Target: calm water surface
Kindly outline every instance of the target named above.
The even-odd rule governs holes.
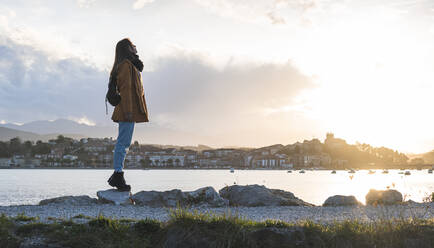
[[[360,202],[365,203],[365,195],[371,188],[378,189],[392,188],[401,192],[405,198],[421,202],[430,192],[434,192],[434,174],[428,174],[427,170],[412,170],[410,176],[398,175],[399,170],[390,170],[388,174],[382,174],[380,170],[370,176],[366,170],[358,171],[354,174],[350,174],[345,171],[338,171],[334,174],[327,170],[321,171],[306,171],[305,175],[294,171],[288,174],[286,170],[236,170],[234,174],[227,170],[125,170],[125,177],[128,183],[132,185],[132,194],[144,190],[152,190],[161,191],[175,189],[180,189],[186,191],[194,190],[206,186],[213,186],[217,191],[227,185],[240,184],[238,185],[255,184],[264,185],[269,188],[283,189],[292,192],[298,197],[308,202],[318,205],[322,204],[331,195],[354,195]],[[96,191],[112,188],[106,182],[113,170],[45,169],[1,169],[0,174],[0,205],[36,204],[43,199],[67,195],[88,195],[96,198]]]

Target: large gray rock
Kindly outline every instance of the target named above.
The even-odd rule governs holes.
[[[366,196],[366,204],[369,205],[386,205],[397,204],[402,203],[403,199],[402,195],[399,191],[395,190],[379,190],[371,189]]]
[[[193,205],[203,205],[213,207],[222,207],[230,205],[228,200],[223,198],[217,193],[213,187],[207,187],[201,188],[197,190],[189,192],[186,192],[187,199],[186,199],[188,204]]]
[[[141,191],[137,193],[132,196],[133,201],[138,205],[142,205],[154,207],[177,207],[178,203],[181,206],[185,198],[184,193],[178,189],[162,192],[160,191]]]
[[[351,195],[349,196],[340,195],[336,195],[334,196],[328,197],[324,203],[323,202],[323,206],[357,206],[362,205],[355,197]]]
[[[229,186],[222,188],[219,192],[220,196],[228,200],[230,205],[255,207],[256,206],[313,206],[313,204],[308,203],[296,197],[293,193],[281,190],[275,189],[269,189],[264,186],[256,185],[245,185],[247,186],[235,185]]]
[[[194,191],[188,192],[183,192],[178,189],[167,191],[141,191],[133,195],[132,198],[136,204],[140,205],[144,205],[154,207],[166,207],[189,206],[197,206],[218,207],[227,206],[228,202],[219,196],[217,192],[211,187],[205,187]]]
[[[125,192],[119,191],[115,189],[108,189],[110,190],[97,191],[98,200],[103,203],[109,203],[117,205],[128,205],[133,204],[130,192]]]
[[[133,193],[132,198],[136,205],[142,205],[154,207],[161,207],[165,206],[162,201],[160,196],[161,194],[161,192],[155,191],[141,191],[134,194]]]
[[[163,192],[160,194],[160,198],[161,200],[164,204],[165,205],[169,207],[176,207],[178,203],[179,203],[181,206],[183,202],[185,198],[185,197],[184,193],[180,190],[178,189],[174,189],[172,190]]]
[[[39,203],[39,205],[58,204],[63,204],[75,206],[82,205],[89,205],[97,203],[97,199],[89,197],[90,196],[84,195],[80,195],[82,196],[66,196],[58,197],[42,200]]]

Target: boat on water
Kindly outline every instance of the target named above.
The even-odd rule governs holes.
[[[352,169],[347,172],[349,173],[355,173],[355,170]]]
[[[299,173],[305,173],[305,171],[304,170],[300,170]]]
[[[292,173],[292,170],[288,170],[287,173]]]
[[[407,171],[403,174],[406,175],[411,175],[411,172],[409,171]]]
[[[330,173],[332,174],[336,174],[336,171],[334,170]]]
[[[388,174],[390,172],[386,169],[382,171],[382,174]]]
[[[377,172],[374,170],[369,170],[368,174],[375,174]]]
[[[234,173],[234,168],[230,168],[230,173]]]

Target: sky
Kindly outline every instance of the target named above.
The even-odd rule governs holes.
[[[153,125],[220,138],[220,143],[208,145],[263,146],[279,143],[287,144],[314,138],[324,139],[326,132],[330,132],[352,144],[357,142],[386,147],[408,153],[428,152],[434,149],[434,116],[430,110],[434,104],[434,1],[425,0],[169,0],[2,0],[0,4],[0,123],[24,123],[36,120],[50,120],[64,118],[91,125],[115,125],[110,119],[113,107],[106,116],[104,101],[108,80],[108,73],[113,63],[116,42],[127,36],[133,41],[145,66],[142,77],[151,122],[140,125]]]

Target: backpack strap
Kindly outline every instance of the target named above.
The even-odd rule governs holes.
[[[108,111],[107,102],[107,96],[105,99],[106,115],[108,115]]]

